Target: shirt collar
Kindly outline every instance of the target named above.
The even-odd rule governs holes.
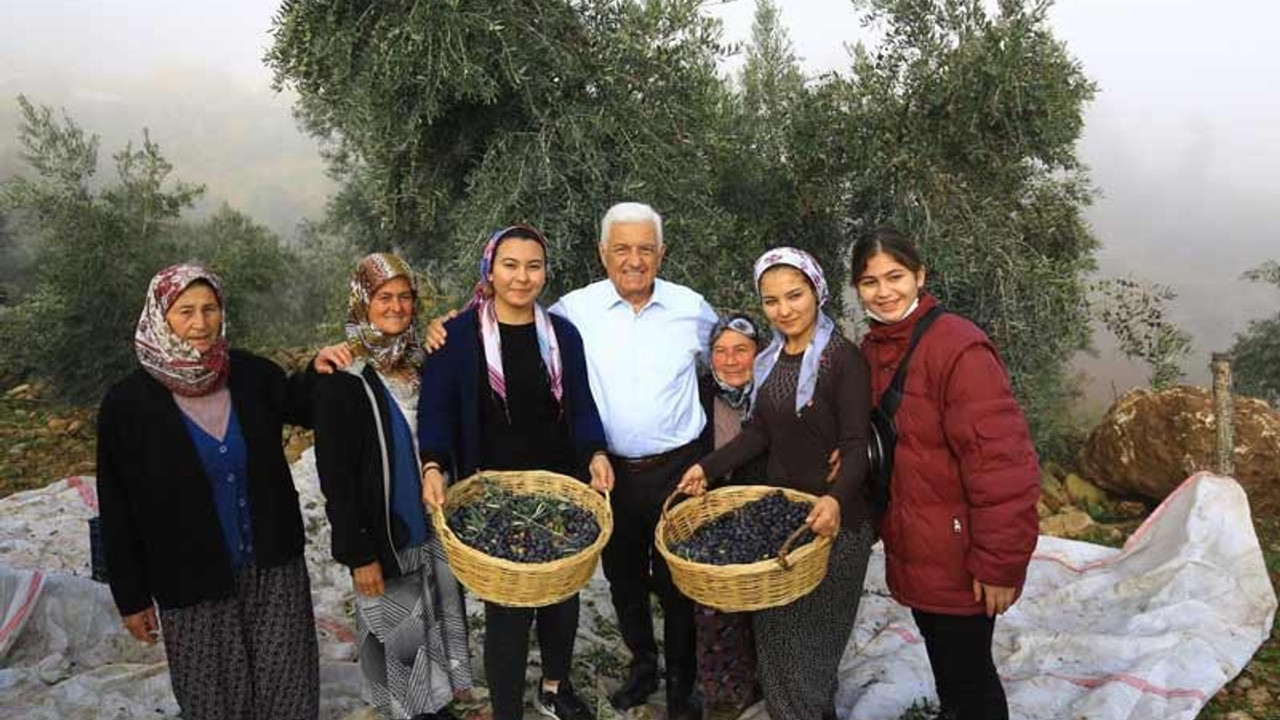
[[[669,298],[669,289],[666,287],[667,283],[658,277],[655,281],[654,289],[649,299],[641,309],[641,313],[653,306],[667,307],[670,303]],[[611,310],[620,304],[624,304],[630,307],[630,303],[621,296],[610,279],[606,278],[603,282],[607,285],[606,298],[606,307]]]

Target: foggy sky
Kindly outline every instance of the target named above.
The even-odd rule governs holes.
[[[1273,216],[1280,202],[1280,56],[1273,33],[1280,24],[1280,3],[1227,0],[1211,4],[1186,0],[1061,0],[1051,13],[1052,27],[1102,90],[1089,112],[1080,151],[1103,195],[1087,215],[1104,246],[1098,257],[1104,274],[1133,274],[1174,286],[1181,296],[1174,308],[1174,317],[1195,336],[1195,352],[1187,364],[1190,380],[1204,383],[1209,352],[1226,348],[1249,319],[1272,315],[1280,303],[1280,292],[1238,280],[1240,272],[1280,255],[1280,234]],[[297,131],[290,113],[291,97],[269,91],[270,72],[262,65],[274,3],[262,0],[225,0],[218,2],[0,0],[0,177],[14,171],[15,94],[25,92],[35,101],[63,107],[87,129],[103,135],[102,171],[109,169],[109,154],[148,125],[183,179],[208,184],[210,202],[224,199],[285,235],[301,217],[318,217],[330,188],[314,141]],[[814,75],[848,66],[845,43],[869,37],[848,0],[778,0],[805,71]],[[1081,367],[1101,376],[1094,388],[1142,383],[1143,369],[1119,363],[1106,352],[1101,360],[1086,360]],[[754,0],[706,4],[724,22],[726,40],[746,40],[750,31]],[[740,66],[741,57],[726,60],[726,73]]]

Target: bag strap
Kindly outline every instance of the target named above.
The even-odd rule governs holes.
[[[942,306],[935,306],[928,311],[917,323],[913,329],[908,346],[889,386],[881,398],[879,405],[881,411],[891,418],[895,415],[902,399],[908,365],[914,351],[924,333],[944,312]]]

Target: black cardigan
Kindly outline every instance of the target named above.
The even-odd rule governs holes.
[[[387,486],[391,481],[389,465],[395,452],[390,411],[383,383],[372,366],[365,364],[358,377],[348,372],[338,372],[328,375],[316,375],[314,412],[317,468],[326,501],[325,509],[332,528],[332,556],[351,570],[378,560],[385,578],[399,577],[400,572],[393,547],[403,544],[408,533],[402,522],[388,507]],[[370,385],[367,392],[361,377]]]
[[[155,603],[168,610],[232,596],[235,584],[213,499],[209,478],[170,391],[141,368],[108,389],[100,406],[98,418],[97,481],[103,539],[113,599],[122,615],[137,613]],[[300,556],[305,543],[297,495],[282,447],[282,424],[310,425],[307,381],[301,372],[290,381],[275,363],[239,350],[231,350],[229,389],[246,445],[256,565],[267,567],[282,565]]]

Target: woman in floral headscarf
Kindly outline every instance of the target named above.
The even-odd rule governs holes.
[[[365,695],[381,715],[392,720],[454,717],[447,708],[456,695],[471,689],[472,680],[461,592],[429,523],[421,501],[417,438],[421,356],[416,320],[417,286],[413,272],[401,258],[389,253],[373,253],[359,262],[352,279],[346,328],[347,349],[355,359],[340,372],[321,376],[317,382],[315,415],[317,467],[332,529],[332,556],[351,570],[355,592],[355,615]]]
[[[605,435],[589,385],[581,337],[571,322],[548,313],[536,302],[546,282],[546,241],[538,231],[526,226],[514,226],[494,233],[483,250],[476,293],[469,307],[445,325],[450,341],[427,360],[423,375],[423,401],[419,408],[424,502],[437,507],[444,501],[445,477],[464,478],[483,468],[495,470],[543,469],[578,477],[602,492],[611,489],[614,477],[605,452]],[[517,608],[486,602],[484,660],[495,720],[518,720],[523,717],[525,681],[530,625],[536,620],[543,675],[533,700],[541,714],[560,720],[584,720],[595,716],[576,694],[569,677],[580,603],[576,595],[557,604],[538,608]]]
[[[870,390],[867,364],[857,347],[840,334],[833,320],[820,310],[828,298],[827,282],[817,262],[804,251],[785,247],[768,251],[755,263],[754,274],[764,311],[774,330],[772,342],[755,359],[751,419],[735,439],[687,470],[679,489],[694,495],[704,493],[708,478],[720,478],[767,451],[767,481],[817,495],[818,499],[807,520],[814,532],[834,539],[826,576],[813,592],[787,605],[752,614],[758,657],[758,672],[770,717],[804,720],[834,719],[838,664],[853,626],[874,533],[861,489],[867,473],[866,444],[869,432]],[[838,449],[843,460],[833,480],[829,481],[831,452]]]
[[[99,409],[97,477],[102,530],[111,590],[127,630],[142,642],[153,644],[162,630],[173,689],[184,718],[215,720],[316,719],[318,712],[317,646],[307,572],[303,556],[303,526],[297,498],[280,442],[283,423],[308,424],[307,399],[301,376],[290,382],[275,363],[229,347],[225,335],[224,298],[218,277],[197,265],[167,267],[152,278],[134,340],[141,368],[108,390]]]

